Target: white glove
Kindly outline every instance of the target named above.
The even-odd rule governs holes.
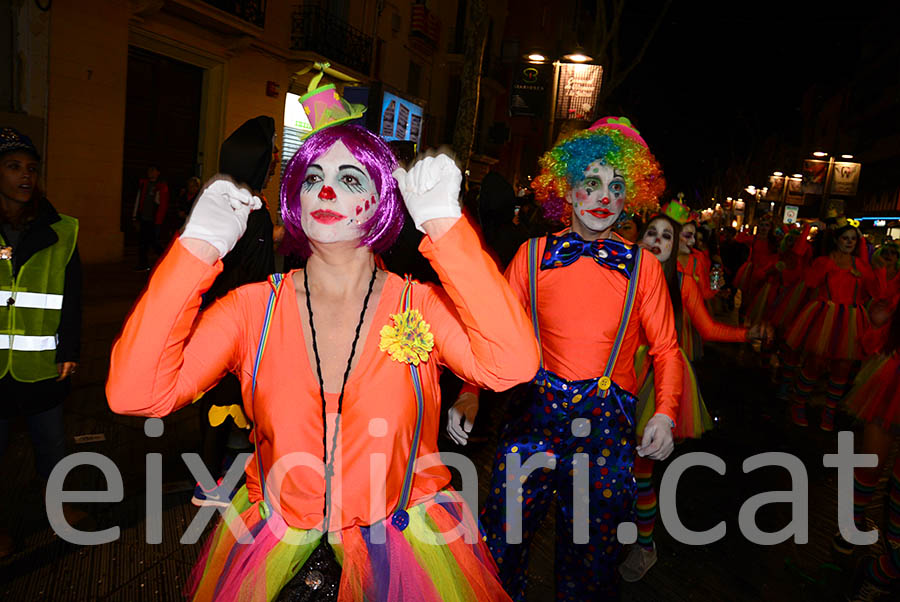
[[[462,215],[459,200],[462,175],[455,162],[446,155],[442,154],[433,157],[426,157],[418,161],[409,171],[399,168],[393,172],[406,206],[418,230],[424,233],[423,225],[426,221],[437,218],[458,218]]]
[[[641,444],[637,447],[637,452],[639,456],[659,461],[664,460],[670,455],[674,448],[674,444],[672,432],[674,425],[669,417],[663,414],[654,414],[645,426]]]
[[[262,207],[262,201],[246,188],[238,186],[229,176],[218,174],[207,182],[194,205],[181,236],[185,238],[193,238],[205,241],[216,247],[220,258],[224,257],[235,245],[246,230],[248,217],[251,211]]]
[[[448,412],[447,433],[452,440],[459,445],[466,445],[470,433],[474,425],[474,421],[477,415],[479,407],[479,397],[475,394],[471,392],[463,392],[458,398],[451,409]],[[464,424],[460,423],[464,420]]]

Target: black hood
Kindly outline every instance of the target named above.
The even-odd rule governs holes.
[[[219,163],[219,172],[229,176],[239,183],[244,184],[256,192],[262,189],[269,171],[273,148],[273,139],[275,132],[275,121],[269,116],[259,116],[245,122],[226,139],[221,147]]]

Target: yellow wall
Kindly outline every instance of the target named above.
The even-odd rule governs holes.
[[[79,246],[82,259],[87,262],[111,261],[122,257],[122,236],[119,227],[125,108],[129,2],[54,2],[51,16],[50,77],[47,148],[44,167],[46,175],[47,196],[60,212],[77,217],[82,222]]]

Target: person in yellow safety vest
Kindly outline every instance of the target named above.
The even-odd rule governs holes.
[[[77,370],[81,332],[81,267],[77,247],[78,219],[58,214],[38,187],[39,153],[29,138],[12,128],[0,128],[0,457],[6,451],[11,420],[19,416],[25,417],[31,435],[38,474],[46,481],[56,463],[65,455],[62,403],[70,388],[70,377]],[[13,541],[9,533],[0,530],[0,559],[13,551]],[[64,514],[71,525],[85,515],[64,505]]]

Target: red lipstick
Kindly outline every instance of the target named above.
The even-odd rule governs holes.
[[[310,213],[310,216],[318,222],[326,224],[330,224],[347,218],[344,215],[330,210],[320,209]]]
[[[587,214],[588,213],[595,217],[599,219],[605,219],[611,216],[613,214],[608,209],[601,207],[589,210],[587,210]]]

